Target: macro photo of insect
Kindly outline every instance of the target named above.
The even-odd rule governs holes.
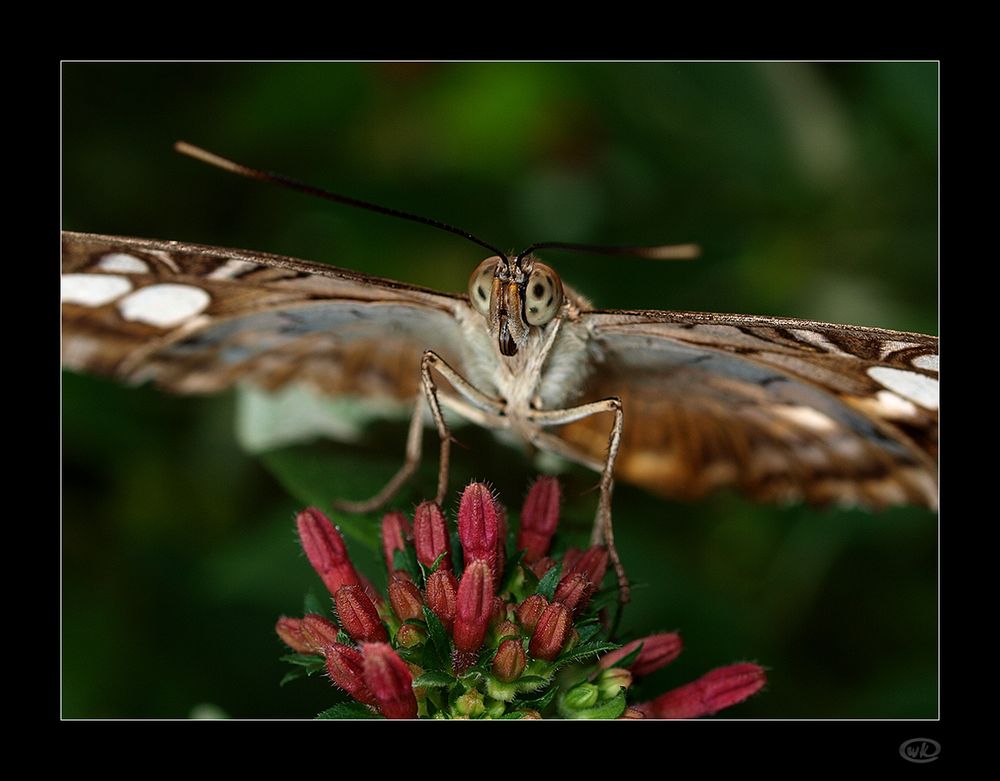
[[[497,62],[97,63],[62,63],[62,471],[61,714],[64,718],[936,719],[938,715],[938,64],[934,62]]]

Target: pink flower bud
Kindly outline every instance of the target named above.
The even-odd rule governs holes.
[[[743,701],[761,689],[767,683],[764,669],[755,664],[741,663],[713,670],[695,681],[663,694],[651,701],[637,706],[647,717],[667,719],[684,719],[710,715]]]
[[[562,579],[557,587],[554,597],[554,602],[560,602],[565,605],[575,614],[579,613],[586,605],[589,600],[594,588],[585,575],[577,572],[569,574]]]
[[[529,643],[529,651],[533,657],[550,661],[554,660],[559,654],[566,640],[568,632],[572,627],[572,618],[570,610],[563,604],[555,602],[545,608],[538,620],[536,627]]]
[[[516,609],[516,615],[518,620],[526,633],[530,634],[534,632],[540,617],[545,609],[549,604],[548,600],[542,595],[535,594],[525,599]]]
[[[527,662],[521,641],[516,639],[509,639],[502,642],[493,661],[492,670],[494,675],[500,680],[507,683],[517,680],[523,673]]]
[[[362,648],[364,681],[374,696],[380,710],[389,719],[417,718],[417,704],[412,685],[412,676],[406,664],[392,649],[387,643],[363,643]]]
[[[665,666],[676,659],[680,654],[683,648],[682,640],[678,632],[666,632],[653,635],[627,643],[622,648],[607,654],[600,659],[599,664],[601,668],[609,668],[630,654],[641,645],[642,649],[636,659],[627,667],[635,676],[642,676],[647,675]]]
[[[326,670],[333,683],[350,694],[355,700],[368,705],[377,705],[376,699],[365,683],[363,675],[363,656],[358,650],[342,644],[334,644],[327,649],[326,658]]]
[[[458,514],[458,530],[466,566],[474,561],[483,560],[489,564],[492,578],[496,577],[500,522],[496,505],[488,487],[481,483],[472,483],[464,490],[460,503]]]
[[[423,601],[418,588],[408,580],[394,576],[390,582],[388,588],[389,599],[393,610],[397,617],[402,621],[413,619],[423,620]]]
[[[381,531],[383,550],[387,568],[390,573],[394,571],[394,554],[396,550],[405,551],[407,541],[412,535],[409,522],[404,514],[399,511],[392,511],[385,514],[382,521]]]
[[[436,503],[427,501],[421,504],[416,509],[413,526],[414,541],[418,560],[426,567],[430,568],[442,553],[443,555],[439,569],[452,569],[449,551],[449,537],[444,516],[440,508]]]
[[[302,546],[309,561],[321,578],[331,594],[335,594],[342,586],[358,584],[362,582],[350,561],[343,539],[326,516],[316,508],[308,508],[298,513],[296,520],[298,532]]]
[[[494,609],[493,579],[489,564],[482,560],[476,560],[467,566],[460,582],[456,598],[456,611],[453,635],[456,648],[460,651],[470,653],[477,651],[482,644]]]
[[[560,511],[561,493],[558,481],[552,477],[540,477],[530,489],[523,506],[521,514],[521,523],[517,540],[517,549],[525,551],[525,561],[530,564],[544,556],[548,551],[558,523]]]
[[[312,646],[305,637],[302,628],[302,620],[300,619],[282,616],[278,620],[275,627],[276,632],[284,643],[295,651],[299,653],[307,654],[314,653]]]
[[[573,572],[576,564],[583,555],[583,551],[577,548],[568,548],[564,553],[562,557],[562,572],[566,574]]]
[[[388,634],[380,619],[375,605],[360,586],[343,586],[335,595],[337,614],[341,624],[347,633],[357,642],[384,642],[388,640]]]
[[[317,614],[308,614],[303,618],[301,626],[303,636],[312,653],[325,653],[325,648],[336,643],[339,631],[336,625],[329,620]]]
[[[426,603],[439,619],[447,632],[451,632],[454,624],[458,583],[453,574],[448,570],[439,570],[428,577],[425,589]]]

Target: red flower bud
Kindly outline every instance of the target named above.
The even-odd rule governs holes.
[[[564,572],[575,572],[584,574],[597,590],[600,586],[607,569],[609,556],[606,547],[602,545],[593,547],[589,549],[573,561],[572,566],[564,560]]]
[[[296,520],[298,532],[302,546],[310,563],[322,579],[331,594],[335,594],[342,586],[358,584],[362,582],[350,561],[343,539],[326,516],[316,508],[308,508],[298,513]]]
[[[712,714],[743,701],[761,689],[767,683],[764,669],[755,664],[741,663],[713,670],[695,681],[663,694],[651,701],[637,706],[647,717],[669,719],[695,718]]]
[[[387,568],[390,573],[396,570],[393,563],[394,553],[397,550],[405,551],[408,538],[412,536],[409,522],[404,514],[399,511],[392,511],[385,514],[382,521],[381,532],[383,550]]]
[[[548,600],[542,595],[535,594],[525,599],[516,609],[516,615],[518,620],[526,633],[530,634],[534,632],[541,614],[549,604]]]
[[[520,629],[513,621],[505,620],[494,629],[494,635],[499,640],[510,638],[520,639],[521,635]]]
[[[517,540],[517,549],[525,551],[525,561],[530,564],[542,557],[547,553],[556,530],[560,512],[561,493],[558,481],[552,477],[540,477],[530,489],[523,506],[521,514],[521,523]]]
[[[336,625],[329,620],[317,614],[308,614],[303,618],[301,626],[304,639],[310,649],[310,653],[325,653],[325,648],[336,643],[339,631]]]
[[[423,602],[419,589],[408,580],[395,576],[390,582],[388,588],[389,599],[393,610],[401,622],[410,619],[418,619],[423,620],[424,616],[422,608]]]
[[[496,577],[500,522],[496,505],[488,487],[481,483],[472,483],[464,490],[460,503],[458,514],[458,530],[466,566],[474,561],[483,560],[489,564],[492,578]]]
[[[563,603],[575,614],[579,613],[588,602],[594,587],[583,573],[571,573],[561,580],[554,595],[554,601]]]
[[[477,651],[482,644],[494,610],[494,599],[492,573],[489,564],[482,560],[476,560],[467,566],[460,582],[456,597],[456,611],[453,635],[456,648],[460,651],[470,653]]]
[[[493,661],[492,670],[494,675],[500,680],[507,683],[517,680],[523,673],[527,662],[521,641],[516,639],[509,639],[502,642]]]
[[[426,603],[439,619],[447,632],[451,633],[456,613],[456,602],[458,583],[453,574],[448,570],[439,570],[427,577],[425,592]]]
[[[529,565],[529,568],[534,575],[540,580],[556,563],[553,558],[547,556],[537,560]]]
[[[444,555],[438,569],[452,569],[449,551],[449,538],[444,516],[440,508],[436,503],[427,501],[421,504],[416,509],[413,526],[414,541],[418,560],[426,567],[430,568],[442,553]]]
[[[302,628],[302,619],[281,616],[278,620],[275,627],[276,632],[284,643],[298,653],[308,654],[314,652],[312,646],[305,637]]]
[[[412,687],[412,676],[405,662],[385,643],[364,643],[362,647],[364,680],[375,699],[382,714],[391,719],[407,718],[412,719],[417,717],[417,703]]]
[[[357,642],[384,642],[388,640],[388,634],[380,619],[375,605],[360,586],[345,586],[336,593],[335,598],[337,613],[341,624],[347,633]]]
[[[572,627],[572,618],[570,610],[563,604],[555,602],[545,608],[538,620],[535,630],[529,643],[529,651],[533,657],[550,661],[554,660],[562,649],[569,631]]]
[[[358,650],[342,644],[334,644],[327,649],[326,658],[326,667],[328,675],[334,684],[348,692],[355,700],[368,705],[377,705],[376,699],[365,683],[363,675],[363,656]]]
[[[607,654],[600,659],[599,664],[601,668],[608,668],[627,656],[641,645],[642,649],[636,659],[627,667],[635,676],[642,676],[647,675],[665,666],[676,659],[681,653],[684,644],[678,632],[665,632],[639,639],[626,644],[622,648]]]

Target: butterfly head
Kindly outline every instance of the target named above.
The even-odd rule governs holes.
[[[492,336],[496,339],[501,353],[505,356],[514,356],[527,340],[532,328],[543,328],[556,317],[562,306],[564,295],[560,278],[552,268],[530,256],[524,257],[509,257],[493,256],[480,263],[471,275],[468,290],[471,304],[486,320]]]

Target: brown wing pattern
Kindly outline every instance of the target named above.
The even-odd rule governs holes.
[[[622,397],[625,427],[615,476],[670,496],[692,499],[724,486],[731,486],[760,501],[800,501],[878,507],[895,504],[937,505],[937,337],[789,319],[692,313],[594,311],[582,314],[603,369],[595,372],[584,398]],[[568,425],[559,432],[568,443],[595,459],[602,459],[608,444],[608,423],[599,416]]]
[[[178,394],[215,392],[243,379],[273,390],[293,380],[327,393],[352,393],[406,398],[416,394],[422,350],[435,349],[445,356],[459,355],[458,330],[453,313],[461,298],[326,266],[262,253],[161,241],[63,232],[63,362],[66,367],[108,375],[131,382],[151,381]]]

